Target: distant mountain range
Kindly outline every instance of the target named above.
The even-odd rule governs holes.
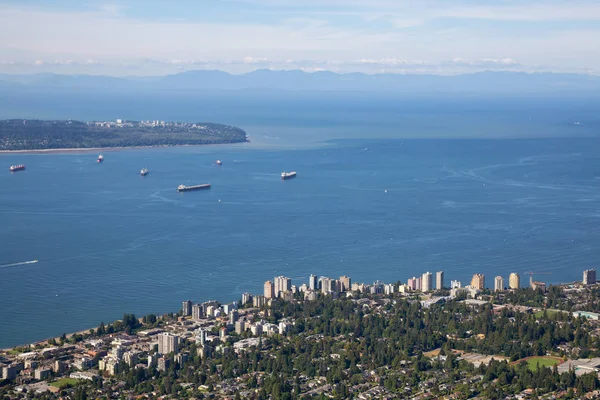
[[[22,90],[99,91],[211,91],[220,90],[235,91],[239,90],[250,91],[266,90],[289,91],[318,91],[337,92],[341,91],[433,94],[434,93],[489,93],[508,94],[531,93],[600,93],[600,77],[580,74],[505,72],[484,72],[454,76],[424,75],[379,74],[373,75],[358,73],[339,74],[332,72],[319,72],[309,73],[297,70],[285,71],[258,70],[242,75],[234,75],[214,70],[197,70],[164,76],[136,77],[120,77],[85,75],[65,75],[51,74],[17,75],[0,74],[0,89],[6,91]]]

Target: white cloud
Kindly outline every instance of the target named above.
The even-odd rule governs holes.
[[[524,69],[542,66],[556,70],[592,68],[600,64],[600,53],[596,49],[600,40],[600,27],[572,25],[552,30],[548,24],[530,24],[521,22],[576,21],[600,21],[600,3],[539,1],[532,3],[505,1],[488,6],[483,2],[424,0],[418,2],[403,0],[306,0],[299,8],[296,0],[246,0],[269,7],[256,12],[261,15],[271,13],[273,17],[268,23],[251,15],[233,22],[225,16],[221,18],[176,20],[170,19],[141,19],[129,16],[129,10],[110,2],[88,11],[68,12],[0,4],[0,58],[26,64],[39,59],[39,70],[69,63],[74,68],[97,71],[122,68],[123,73],[159,73],[196,68],[222,68],[235,72],[245,71],[250,68],[321,68],[343,71],[353,70],[369,72],[384,70],[449,73],[487,69]],[[497,22],[486,27],[479,23],[470,24],[463,19],[513,21],[521,26],[521,32]]]

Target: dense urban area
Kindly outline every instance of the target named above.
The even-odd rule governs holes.
[[[0,352],[1,373],[0,398],[87,399],[191,398],[196,399],[347,399],[470,399],[579,399],[600,397],[600,324],[598,310],[600,287],[596,282],[596,270],[584,270],[582,282],[547,286],[529,274],[529,283],[523,286],[519,274],[511,273],[505,287],[503,277],[495,277],[493,290],[486,288],[484,275],[476,273],[468,286],[452,280],[447,286],[442,271],[408,279],[406,284],[376,282],[372,284],[353,283],[350,277],[330,278],[311,275],[307,283],[292,285],[291,279],[281,276],[265,282],[262,295],[243,294],[238,302],[223,304],[213,300],[200,303],[185,300],[179,313],[143,316],[125,315],[122,320],[92,329]]]
[[[37,150],[103,148],[153,146],[201,145],[208,144],[238,143],[247,141],[246,133],[242,129],[232,126],[210,123],[196,123],[155,121],[126,121],[119,119],[115,121],[87,122],[68,120],[35,120],[12,119],[8,120],[0,120],[0,150]]]

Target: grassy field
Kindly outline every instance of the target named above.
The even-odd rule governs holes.
[[[546,312],[547,316],[551,319],[555,319],[558,314],[561,313],[567,313],[564,311],[551,309],[547,309]],[[544,312],[545,311],[541,310],[539,311],[538,311],[534,314],[538,319],[543,317]]]
[[[63,378],[51,383],[50,384],[50,385],[58,388],[64,388],[68,386],[74,386],[78,383],[78,379],[68,378]]]
[[[543,357],[533,357],[526,359],[526,361],[530,370],[535,371],[537,368],[538,363],[540,367],[540,368],[544,366],[547,367],[551,367],[555,365],[560,363],[561,360],[557,358],[553,357],[545,357],[541,356]]]

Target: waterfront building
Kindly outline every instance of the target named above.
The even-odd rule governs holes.
[[[462,283],[460,281],[456,280],[451,280],[450,285],[452,290],[453,289],[458,289],[462,288]]]
[[[291,279],[283,276],[279,276],[274,278],[274,297],[280,297],[282,293],[291,290]]]
[[[192,317],[194,320],[198,320],[202,319],[204,315],[202,306],[199,304],[195,304],[193,305],[192,306]]]
[[[321,277],[321,292],[324,294],[329,294],[333,292],[334,285],[333,279],[326,277]]]
[[[211,318],[211,317],[215,317],[215,312],[217,309],[215,306],[211,305],[210,305],[206,307],[206,317]]]
[[[206,316],[213,316],[213,313],[209,313],[209,307],[212,307],[213,311],[215,308],[219,308],[220,305],[218,301],[212,300],[208,300],[210,301],[203,302],[201,305],[203,310],[203,314]]]
[[[351,285],[352,291],[359,292],[364,292],[364,284],[362,283],[352,283],[352,287]]]
[[[504,281],[502,277],[500,276],[496,276],[494,282],[494,290],[497,291],[503,291],[504,289]]]
[[[309,278],[309,289],[314,291],[318,290],[318,277],[315,275],[311,274]]]
[[[257,296],[256,296],[252,298],[253,307],[262,308],[266,303],[266,297],[261,295]]]
[[[421,291],[422,289],[422,277],[417,277],[416,280],[416,289],[417,291]]]
[[[484,290],[485,288],[485,276],[482,274],[477,273],[473,275],[471,282],[471,287],[480,290]]]
[[[432,273],[428,272],[427,272],[422,275],[422,289],[420,289],[424,292],[428,292],[432,291],[433,287],[432,277]]]
[[[275,289],[272,281],[266,281],[264,284],[264,298],[266,299],[270,299],[274,298],[275,294]]]
[[[530,285],[533,290],[541,289],[540,290],[545,293],[546,291],[546,286],[545,282],[533,281],[532,282],[531,280]]]
[[[519,289],[520,285],[520,277],[518,273],[512,272],[514,273],[510,273],[509,278],[509,288],[512,289]]]
[[[342,292],[351,291],[352,287],[351,282],[351,278],[347,276],[341,276],[339,280],[339,281],[341,285],[340,292]]]
[[[381,281],[375,281],[371,287],[371,293],[374,294],[383,294],[384,292],[384,283]]]
[[[186,317],[187,316],[191,316],[192,314],[192,301],[188,300],[182,302],[182,316]]]
[[[596,283],[596,270],[594,269],[588,269],[584,271],[583,272],[583,279],[582,283],[585,285],[591,285]]]
[[[407,282],[407,286],[410,290],[415,291],[417,286],[416,279],[416,277],[412,277],[414,278],[409,278]]]
[[[178,353],[179,338],[178,336],[168,333],[162,333],[158,335],[158,352],[161,354]]]
[[[245,305],[251,302],[252,300],[252,295],[249,293],[243,293],[242,296],[242,304]]]
[[[384,292],[387,296],[387,294],[392,294],[396,292],[396,286],[393,284],[387,284],[385,285],[384,286]]]
[[[439,271],[437,272],[436,273],[436,282],[435,289],[438,290],[442,290],[444,287],[444,273],[443,271]]]

